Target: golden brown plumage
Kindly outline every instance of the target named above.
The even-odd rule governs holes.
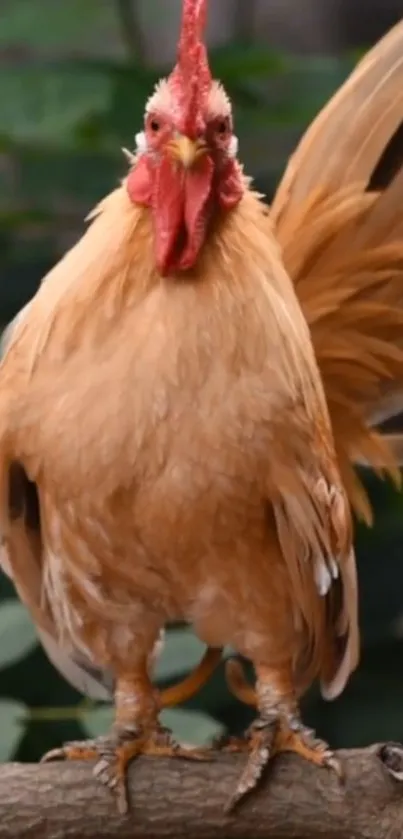
[[[331,763],[330,753],[311,742],[298,717],[297,699],[317,675],[328,697],[341,691],[358,658],[357,597],[350,511],[338,470],[328,411],[308,329],[267,220],[267,211],[242,174],[236,155],[229,102],[223,90],[210,78],[201,41],[202,2],[187,0],[177,69],[150,99],[136,157],[125,182],[101,203],[86,234],[49,274],[12,332],[0,370],[0,521],[6,557],[19,592],[41,626],[46,617],[57,630],[57,643],[114,673],[116,722],[108,741],[68,747],[60,753],[69,757],[100,757],[99,775],[117,790],[124,807],[123,770],[128,759],[138,753],[165,753],[173,748],[157,724],[159,701],[150,681],[149,660],[161,630],[167,622],[179,619],[191,622],[200,638],[213,647],[232,645],[255,664],[261,724],[250,736],[252,757],[234,800],[248,790],[271,754],[278,725],[292,728],[299,747],[319,763]],[[37,585],[26,585],[33,574]]]
[[[369,524],[373,521],[370,503],[355,471],[355,465],[364,463],[400,482],[398,465],[403,463],[403,437],[399,434],[385,434],[376,425],[403,410],[403,403],[403,23],[400,23],[368,53],[347,81],[310,126],[291,159],[273,201],[271,214],[284,259],[309,327],[326,395],[343,482],[355,513]],[[255,692],[245,682],[236,661],[228,664],[228,679],[233,692],[245,703],[256,704]]]
[[[403,404],[403,215],[401,207],[403,184],[403,27],[401,22],[368,53],[350,77],[309,128],[292,158],[274,199],[271,214],[286,266],[294,282],[299,301],[309,325],[329,409],[342,478],[356,513],[371,523],[371,511],[364,491],[353,470],[354,464],[364,462],[378,469],[384,469],[395,479],[399,479],[395,454],[399,460],[400,438],[380,435],[374,426],[377,421],[400,411]]]

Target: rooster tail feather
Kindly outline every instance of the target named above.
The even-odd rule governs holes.
[[[371,515],[368,500],[353,471],[352,464],[364,463],[398,482],[403,450],[401,440],[382,433],[377,424],[403,410],[403,212],[401,208],[403,189],[403,22],[373,48],[309,128],[292,158],[273,202],[272,215],[286,266],[295,284],[297,294],[309,327],[326,394],[343,480],[356,513],[368,521]]]
[[[328,597],[329,623],[331,631],[328,633],[320,680],[322,696],[328,700],[333,700],[341,694],[351,674],[355,669],[359,660],[359,633],[356,561],[353,548],[348,558],[341,568],[341,584],[338,592],[330,592]],[[336,602],[342,597],[342,608],[335,608]]]

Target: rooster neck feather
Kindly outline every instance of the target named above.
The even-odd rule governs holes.
[[[58,365],[76,353],[99,352],[112,336],[119,345],[121,320],[142,304],[154,290],[163,289],[165,295],[174,294],[176,299],[191,285],[202,303],[210,295],[207,305],[225,321],[234,297],[253,302],[258,286],[262,288],[273,317],[273,328],[278,329],[288,347],[295,341],[304,348],[303,353],[312,362],[313,357],[308,329],[298,306],[292,284],[282,266],[279,252],[268,226],[267,209],[261,202],[258,195],[247,188],[243,199],[234,211],[215,217],[198,264],[185,274],[166,278],[159,277],[154,262],[152,221],[148,209],[132,206],[123,185],[103,201],[91,215],[93,221],[88,231],[47,276],[30,306],[30,316],[21,319],[17,325],[7,353],[19,352],[23,342],[24,371],[28,378],[38,366]],[[297,378],[309,381],[302,369],[298,369]],[[253,261],[249,247],[253,235]]]

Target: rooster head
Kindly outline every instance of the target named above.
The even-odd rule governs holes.
[[[159,82],[146,107],[143,131],[136,136],[137,152],[134,166],[127,180],[128,193],[133,202],[152,208],[157,269],[163,275],[184,271],[194,266],[205,239],[210,219],[217,209],[229,210],[237,204],[242,196],[244,188],[241,169],[237,161],[237,139],[233,133],[231,103],[222,86],[211,77],[205,45],[202,40],[206,21],[206,0],[184,0],[176,66],[169,77]]]

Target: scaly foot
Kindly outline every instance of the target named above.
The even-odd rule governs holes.
[[[226,813],[231,812],[240,800],[257,786],[264,770],[274,756],[282,752],[294,752],[308,761],[318,766],[331,768],[337,775],[339,779],[343,780],[343,773],[341,765],[324,741],[316,739],[314,732],[303,725],[299,718],[295,717],[287,720],[281,719],[266,721],[261,718],[257,719],[248,730],[244,738],[236,738],[232,737],[216,744],[216,748],[228,752],[248,752],[249,756],[247,763],[235,790],[224,809]]]
[[[337,775],[340,780],[344,780],[344,774],[342,766],[340,762],[335,756],[325,741],[316,738],[314,731],[303,725],[303,724],[297,715],[288,720],[281,722],[277,730],[274,747],[276,754],[283,752],[294,752],[309,762],[321,767],[326,767],[332,769]]]
[[[255,787],[265,767],[276,754],[283,752],[294,752],[306,760],[318,766],[331,768],[337,775],[339,779],[343,780],[343,771],[340,763],[331,751],[326,743],[316,738],[314,731],[303,725],[290,692],[288,700],[280,697],[280,701],[269,703],[263,715],[250,727],[243,738],[226,738],[215,744],[216,748],[229,752],[249,752],[249,760],[236,789],[226,808],[226,812],[230,811],[246,793]],[[258,707],[259,703],[258,691],[246,679],[243,666],[239,660],[229,659],[226,664],[226,676],[228,685],[232,693],[241,701],[253,707]],[[268,678],[266,672],[266,685],[271,685],[270,674]],[[266,702],[265,695],[262,703]]]
[[[127,814],[129,808],[126,783],[128,765],[132,759],[140,755],[183,758],[189,760],[211,760],[211,752],[201,749],[187,748],[176,743],[168,730],[160,726],[145,729],[130,727],[125,728],[116,726],[108,735],[91,740],[69,742],[60,748],[54,749],[43,756],[42,762],[47,762],[55,760],[76,760],[97,761],[94,770],[94,774],[100,781],[111,789],[115,793],[119,814]]]

